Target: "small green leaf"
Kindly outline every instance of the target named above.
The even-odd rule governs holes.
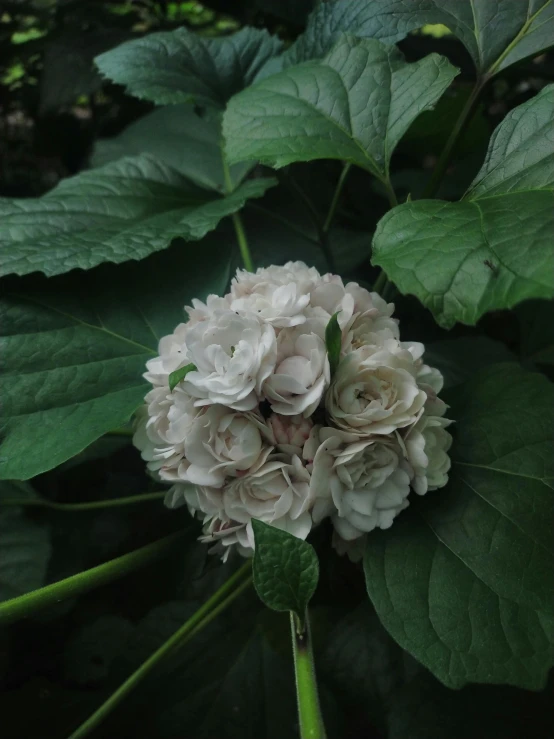
[[[319,565],[316,553],[310,544],[282,530],[254,519],[252,523],[255,536],[255,549],[253,565],[253,578],[256,591],[266,606],[277,611],[293,611],[302,624],[307,606],[316,589],[319,575]]]
[[[554,439],[554,388],[543,375],[526,372],[514,364],[497,364],[478,374],[471,382],[444,395],[451,406],[448,415],[456,420],[450,477],[447,487],[415,500],[387,532],[374,532],[369,536],[364,562],[367,591],[385,627],[400,645],[430,669],[444,684],[455,689],[469,682],[503,683],[540,690],[554,661],[554,549],[552,535],[552,494],[554,486],[554,459],[551,452]]]
[[[103,262],[119,263],[143,258],[154,252],[167,248],[173,239],[198,240],[214,229],[223,217],[239,210],[249,197],[260,197],[274,180],[258,179],[243,183],[232,193],[224,197],[199,187],[170,167],[147,154],[123,159],[94,170],[86,171],[65,180],[41,198],[17,199],[0,198],[0,274],[23,274],[40,271],[49,276],[61,274],[75,268],[89,269]]]
[[[190,363],[185,366],[176,370],[169,374],[168,380],[170,391],[173,391],[177,384],[179,384],[186,376],[190,371],[194,371],[198,368],[192,363]]]
[[[123,44],[97,57],[95,61],[101,73],[114,82],[125,86],[129,94],[162,105],[193,102],[223,108],[230,97],[251,84],[260,68],[281,50],[282,42],[264,29],[244,28],[232,35],[218,38],[207,38],[181,27],[173,31],[156,33]]]
[[[326,327],[325,334],[325,340],[330,366],[331,376],[333,376],[337,368],[340,361],[340,356],[342,340],[342,332],[337,320],[338,312],[333,314]]]
[[[432,108],[459,71],[443,57],[433,53],[412,64],[407,64],[398,50],[373,39],[361,39],[344,35],[323,60],[291,67],[250,87],[231,99],[224,115],[223,129],[229,162],[255,159],[278,168],[294,162],[334,158],[358,165],[381,179],[386,179],[391,156],[396,146],[415,118],[423,111]]]

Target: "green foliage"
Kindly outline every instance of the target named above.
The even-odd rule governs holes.
[[[194,184],[170,167],[146,154],[123,159],[64,181],[41,199],[19,200],[0,200],[0,274],[26,274],[38,270],[49,276],[61,274],[75,268],[89,269],[103,262],[117,263],[140,259],[169,246],[173,239],[198,240],[215,227],[223,217],[240,209],[248,198],[260,196],[274,182],[269,179],[253,180],[241,186],[227,196],[218,197]]]
[[[266,606],[277,611],[293,611],[302,624],[307,606],[315,591],[319,576],[319,566],[317,556],[311,545],[282,530],[254,519],[253,524],[256,545],[253,566],[254,585],[259,596]]]
[[[393,210],[381,220],[374,238],[374,263],[382,266],[402,291],[415,294],[434,314],[441,325],[449,328],[457,321],[473,324],[488,310],[508,308],[528,298],[548,298],[554,296],[554,275],[550,268],[549,246],[554,225],[554,153],[551,123],[554,107],[554,86],[548,86],[532,100],[516,109],[502,122],[493,135],[485,163],[461,202],[422,201],[407,203]]]
[[[281,42],[264,31],[248,28],[224,38],[206,39],[180,27],[173,32],[152,34],[143,39],[131,41],[97,57],[96,63],[101,73],[112,81],[125,86],[129,94],[163,105],[185,102],[194,102],[221,108],[233,95],[252,83],[258,71],[269,58],[277,54],[281,47]]]
[[[165,254],[126,268],[124,285],[118,268],[49,280],[38,279],[20,286],[15,282],[1,301],[2,327],[4,335],[2,395],[4,402],[3,417],[4,439],[1,446],[0,477],[4,479],[27,479],[60,464],[81,451],[103,434],[125,423],[143,400],[146,386],[141,376],[147,360],[156,355],[158,339],[172,330],[183,318],[183,305],[194,297],[221,291],[228,280],[229,255],[223,255],[215,236],[212,245],[205,244],[192,263],[183,242]],[[36,364],[37,351],[42,361]]]
[[[346,35],[322,61],[291,68],[261,82],[232,99],[225,114],[223,129],[227,144],[226,150],[231,163],[254,158],[272,166],[281,167],[296,161],[310,161],[323,158],[345,160],[366,169],[380,179],[387,181],[391,155],[399,140],[419,113],[433,106],[458,72],[444,57],[432,54],[415,64],[405,64],[399,52],[375,40],[363,40]],[[366,116],[368,106],[372,111],[371,117]]]
[[[453,470],[447,487],[414,503],[413,510],[402,516],[393,529],[369,538],[364,563],[368,592],[383,623],[396,640],[448,686],[457,688],[468,682],[507,683],[536,690],[544,686],[548,670],[554,662],[554,599],[550,584],[554,575],[554,556],[551,533],[552,490],[554,483],[554,468],[552,462],[554,388],[543,376],[526,372],[515,365],[499,365],[484,372],[452,396],[450,414],[457,422],[456,441],[452,451]]]
[[[330,551],[331,530],[320,525],[306,542],[256,520],[253,581],[263,605],[304,618],[308,602],[320,697],[328,738],[378,735],[388,739],[440,739],[471,736],[540,739],[552,735],[552,680],[546,678],[554,662],[553,440],[554,294],[551,247],[554,230],[554,93],[551,46],[554,35],[554,1],[352,0],[240,0],[234,4],[84,2],[10,2],[0,22],[0,79],[13,80],[0,122],[0,324],[2,418],[0,430],[0,602],[105,564],[111,577],[65,593],[61,604],[53,588],[43,613],[28,594],[0,635],[1,717],[12,739],[27,739],[47,730],[53,739],[66,739],[207,602],[213,606],[187,643],[172,651],[96,729],[96,735],[213,739],[298,737],[288,619],[264,608],[232,556],[224,565],[209,553],[185,507],[168,512],[131,441],[133,416],[149,387],[141,377],[162,338],[187,319],[183,306],[212,293],[223,295],[242,254],[261,267],[297,259],[378,292],[397,307],[402,339],[425,343],[425,362],[443,372],[453,438],[448,486],[416,497],[388,530],[369,533],[363,569]],[[341,357],[336,313],[327,326],[326,343],[332,372]],[[241,588],[237,601],[217,600],[231,574]],[[121,555],[138,550],[142,568],[118,569]],[[193,366],[188,364],[170,374],[168,393]],[[147,544],[165,541],[151,558]],[[440,40],[428,35],[440,23]]]

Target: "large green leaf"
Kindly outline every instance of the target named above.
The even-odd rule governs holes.
[[[346,160],[362,167],[381,179],[387,179],[390,159],[397,143],[419,113],[432,107],[458,72],[444,57],[432,54],[413,64],[406,64],[398,51],[375,40],[365,40],[345,35],[323,60],[292,67],[249,88],[232,99],[224,116],[223,128],[229,160],[235,162],[254,158],[277,168],[294,162],[326,158]]]
[[[11,483],[3,482],[0,488],[0,601],[11,599],[43,586],[51,550],[49,530],[47,526],[34,522],[26,517],[23,509],[19,507],[1,507],[2,496],[11,498],[20,495],[18,488]]]
[[[192,180],[198,185],[212,190],[223,191],[226,186],[222,155],[222,138],[220,117],[214,115],[201,117],[190,104],[164,106],[154,110],[130,125],[118,136],[97,141],[92,158],[93,166],[98,167],[122,158],[144,153],[153,155],[159,160]],[[242,163],[232,167],[230,172],[233,182],[240,182],[251,167],[253,163]]]
[[[554,658],[554,549],[552,540],[554,472],[551,449],[554,435],[554,388],[543,376],[525,372],[515,364],[493,366],[446,399],[453,405],[448,414],[456,419],[456,436],[452,454],[453,466],[447,487],[420,500],[387,531],[370,536],[364,562],[368,592],[381,619],[392,636],[449,687],[460,687],[466,682],[506,683],[532,689],[541,688]]]
[[[280,51],[282,42],[265,31],[246,27],[232,35],[218,38],[206,38],[182,27],[170,32],[153,33],[140,39],[127,42],[97,57],[95,61],[101,73],[112,81],[125,86],[130,94],[162,105],[192,101],[223,108],[230,97],[249,85],[265,62]]]
[[[515,361],[513,353],[502,343],[483,336],[473,336],[442,340],[425,344],[425,362],[430,365],[440,370],[444,378],[444,388],[450,388],[462,384],[482,369],[492,364]]]
[[[550,189],[554,188],[554,85],[548,85],[535,97],[511,111],[497,128],[491,138],[485,162],[472,184],[467,195],[471,199],[527,190]]]
[[[319,4],[310,17],[305,31],[279,60],[279,64],[286,66],[322,56],[326,53],[341,33],[348,32],[364,38],[377,38],[388,44],[396,43],[414,29],[427,24],[440,23],[446,25],[464,44],[470,53],[479,71],[493,74],[528,56],[534,55],[553,44],[554,34],[554,3],[550,0],[519,0],[509,3],[497,0],[378,0],[340,0]],[[268,70],[276,65],[268,62]]]
[[[141,259],[168,246],[173,239],[197,240],[214,228],[223,217],[240,209],[248,198],[260,196],[274,182],[265,178],[246,182],[224,198],[199,187],[167,165],[147,155],[124,159],[62,181],[55,189],[39,199],[0,199],[0,274],[26,274],[38,270],[49,276],[63,273],[75,268],[89,269],[103,262],[121,262]]]
[[[183,305],[210,292],[222,293],[226,287],[232,250],[229,242],[218,232],[204,241],[192,260],[181,242],[164,253],[122,268],[103,266],[89,273],[48,280],[41,278],[11,281],[0,304],[3,337],[1,343],[3,418],[3,440],[0,450],[0,479],[26,479],[55,467],[81,451],[101,435],[126,422],[145,396],[147,386],[141,377],[146,360],[157,354],[158,339],[184,320]]]
[[[389,212],[378,224],[373,243],[374,263],[382,267],[402,292],[415,294],[434,314],[439,323],[448,328],[458,321],[473,325],[486,311],[511,307],[527,298],[548,298],[554,296],[554,273],[551,268],[550,250],[554,221],[554,200],[552,189],[554,182],[554,153],[551,121],[554,108],[554,86],[548,86],[540,95],[513,111],[494,133],[484,165],[463,200],[457,203],[448,203],[436,200],[405,203]]]

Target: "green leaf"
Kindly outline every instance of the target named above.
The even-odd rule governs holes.
[[[406,203],[390,211],[378,224],[373,243],[373,263],[382,267],[402,292],[415,294],[433,313],[440,324],[449,329],[457,320],[472,325],[487,311],[511,307],[527,298],[548,298],[554,296],[554,274],[550,267],[550,245],[554,222],[553,195],[554,169],[552,165],[554,150],[550,123],[554,107],[554,86],[549,86],[537,97],[513,111],[493,134],[485,163],[466,196],[461,202],[423,201]]]
[[[193,261],[188,256],[181,242],[168,251],[122,268],[104,265],[89,273],[47,280],[39,277],[11,281],[0,304],[1,323],[4,335],[1,340],[2,352],[3,441],[0,447],[0,479],[26,479],[58,465],[78,453],[103,434],[125,423],[143,400],[147,387],[141,376],[147,360],[156,355],[159,338],[168,333],[184,318],[183,305],[210,292],[223,293],[227,285],[232,248],[221,232],[203,241]]]
[[[101,73],[115,83],[124,85],[129,94],[161,105],[190,102],[223,108],[229,98],[251,83],[262,65],[281,50],[282,42],[264,30],[244,28],[232,35],[219,38],[206,38],[182,27],[170,32],[153,33],[142,38],[125,43],[97,57],[95,61]]]
[[[554,365],[554,301],[528,301],[518,306],[516,310],[516,315],[520,325],[520,349],[523,359],[534,364]]]
[[[21,507],[0,507],[0,601],[9,600],[41,587],[44,583],[51,550],[49,528],[27,518]],[[0,490],[0,502],[3,495],[12,498],[20,495],[20,491],[10,483],[2,483]]]
[[[198,368],[192,363],[191,363],[170,373],[168,378],[169,386],[170,391],[173,391],[177,384],[179,384],[186,376],[190,371],[194,371]]]
[[[547,86],[535,97],[511,111],[493,133],[485,161],[466,195],[471,200],[518,191],[549,189],[554,188],[554,135],[552,122],[554,118],[554,83]]]
[[[325,335],[325,340],[330,367],[331,376],[333,376],[337,368],[340,361],[340,356],[342,340],[342,332],[337,320],[338,312],[333,315],[326,326]]]
[[[149,113],[127,127],[118,136],[97,141],[92,158],[92,165],[98,167],[128,156],[132,156],[144,153],[152,155],[169,167],[176,170],[202,187],[221,192],[225,189],[225,179],[222,156],[222,138],[220,117],[214,115],[201,117],[189,103],[162,107]],[[250,161],[232,167],[230,172],[232,181],[238,183],[243,179],[252,166]]]
[[[369,536],[364,565],[368,592],[381,620],[393,637],[449,687],[460,687],[467,682],[507,683],[530,689],[541,689],[554,659],[554,548],[551,534],[554,473],[551,450],[554,434],[554,387],[541,375],[526,372],[516,365],[502,364],[491,367],[445,399],[452,405],[449,415],[457,421],[452,455],[453,465],[448,486],[419,500],[388,531]]]
[[[432,342],[425,345],[425,362],[430,365],[440,370],[444,377],[444,388],[454,387],[463,383],[472,377],[479,371],[490,365],[503,362],[515,361],[513,353],[502,343],[483,336],[473,336]]]
[[[319,576],[319,566],[317,556],[312,546],[306,542],[284,531],[257,520],[252,521],[256,544],[253,565],[253,577],[255,589],[263,603],[270,608],[277,611],[293,611],[302,624],[308,603],[315,592]]]
[[[323,60],[292,67],[255,85],[232,98],[224,115],[223,129],[229,161],[236,162],[253,158],[275,167],[282,167],[293,162],[327,158],[341,159],[358,165],[381,179],[387,179],[390,159],[395,147],[414,119],[423,111],[432,107],[458,72],[444,57],[432,54],[413,64],[406,64],[398,51],[375,40],[361,40],[351,36],[344,36]]]
[[[0,274],[26,274],[38,270],[49,276],[63,273],[75,268],[89,269],[103,262],[121,262],[141,259],[156,251],[164,249],[177,237],[195,241],[214,228],[223,217],[239,210],[249,197],[259,197],[274,181],[261,178],[246,182],[229,195],[222,197],[198,187],[169,166],[147,155],[124,159],[62,181],[55,189],[39,199],[0,199]]]
[[[473,59],[478,71],[494,74],[522,59],[535,55],[552,45],[554,36],[554,5],[551,0],[524,0],[512,3],[509,8],[495,0],[476,0],[456,2],[449,0],[412,0],[408,3],[401,0],[339,0],[335,2],[322,2],[310,16],[306,30],[280,59],[280,64],[288,65],[323,56],[341,33],[349,32],[363,38],[377,38],[388,44],[393,44],[407,35],[410,31],[428,24],[444,24],[463,42]]]

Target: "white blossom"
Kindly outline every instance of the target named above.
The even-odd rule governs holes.
[[[404,457],[402,448],[396,436],[360,441],[352,441],[352,436],[331,428],[318,429],[315,428],[304,452],[309,458],[313,457],[311,464],[311,476],[312,496],[317,499],[313,511],[313,518],[316,523],[329,515],[339,536],[346,541],[351,541],[376,528],[386,529],[390,527],[396,515],[408,505],[407,499],[410,488],[411,469]]]
[[[410,352],[394,339],[372,334],[373,343],[362,346],[343,357],[339,365],[334,379],[327,393],[326,404],[329,418],[337,427],[362,437],[374,434],[386,435],[416,422],[422,413],[427,395],[416,383],[417,368]]]
[[[212,317],[193,326],[187,334],[186,343],[189,361],[196,366],[196,370],[189,372],[182,384],[184,389],[197,399],[196,405],[219,403],[237,410],[252,410],[257,407],[262,384],[274,370],[276,359],[276,337],[273,328],[251,313],[238,314],[230,311],[216,311]]]
[[[326,388],[330,381],[330,371],[324,337],[325,326],[319,321],[313,319],[300,326],[282,330],[279,335],[277,347],[277,360],[275,370],[267,379],[262,387],[264,395],[270,403],[273,411],[282,415],[293,415],[302,414],[308,418],[320,403]]]
[[[278,451],[293,455],[302,456],[302,451],[305,443],[309,437],[313,424],[312,420],[301,415],[287,416],[272,413],[266,422],[272,436],[272,440]]]
[[[423,495],[429,490],[435,490],[446,485],[451,464],[448,454],[452,441],[451,435],[444,429],[453,422],[444,418],[425,414],[414,426],[410,428],[404,438],[404,442],[408,459],[414,471],[412,486],[416,493]]]

